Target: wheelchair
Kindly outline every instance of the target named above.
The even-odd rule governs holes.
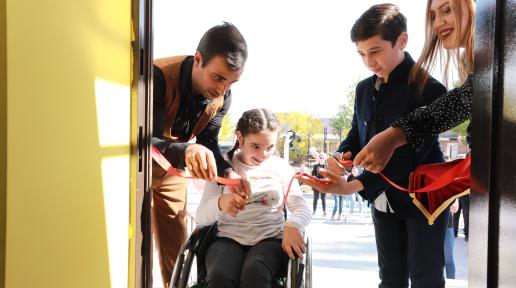
[[[195,229],[182,247],[178,256],[170,284],[172,288],[199,288],[206,287],[207,275],[207,271],[205,263],[205,256],[209,246],[216,240],[217,227],[216,223],[209,226],[199,226]],[[312,264],[311,241],[309,237],[304,234],[306,249],[304,260],[297,259],[288,261],[288,265],[277,279],[272,284],[273,288],[312,288]]]

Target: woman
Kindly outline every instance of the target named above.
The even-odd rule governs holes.
[[[452,60],[459,72],[459,75],[464,82],[461,87],[451,90],[437,99],[430,105],[416,109],[406,117],[400,119],[394,122],[391,127],[374,136],[368,143],[356,156],[354,160],[354,165],[361,166],[370,171],[376,173],[381,172],[390,159],[395,149],[406,144],[417,150],[430,137],[448,130],[471,118],[472,88],[473,58],[474,47],[473,43],[475,16],[475,0],[429,0],[427,4],[426,21],[426,36],[424,48],[417,63],[424,69],[431,70],[439,57],[440,57],[444,80],[447,79],[450,60]],[[424,70],[414,70],[411,76],[415,79],[428,77]],[[468,143],[471,145],[470,130],[471,123],[468,127]],[[465,49],[463,53],[458,53],[461,48]]]

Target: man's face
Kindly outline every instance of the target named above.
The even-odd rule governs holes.
[[[398,38],[396,43],[393,47],[392,42],[384,40],[378,35],[365,40],[356,42],[357,50],[358,54],[360,55],[365,66],[371,71],[386,82],[388,81],[388,76],[392,71],[404,58],[403,50],[405,47],[408,39],[407,37],[407,33],[403,32]]]
[[[213,57],[208,63],[204,63],[201,55],[198,51],[194,57],[194,63],[192,71],[192,83],[194,91],[201,94],[206,98],[213,99],[223,95],[229,90],[232,84],[238,81],[243,71],[243,67],[237,70],[231,70],[226,63],[224,57],[218,56]]]

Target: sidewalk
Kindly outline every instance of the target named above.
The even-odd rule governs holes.
[[[362,216],[357,212],[359,208],[355,207],[353,216],[349,216],[351,208],[345,207],[342,214],[347,216],[345,221],[330,221],[334,203],[333,197],[329,194],[326,199],[326,208],[327,216],[323,216],[321,200],[319,200],[317,209],[308,230],[312,239],[313,271],[313,288],[338,287],[342,286],[351,287],[378,287],[379,280],[374,230],[369,210],[364,203]],[[456,268],[456,280],[446,279],[446,287],[468,287],[467,280],[467,243],[462,237],[456,239],[454,252]],[[313,198],[311,193],[306,193],[305,198],[311,207]]]
[[[358,207],[354,209],[354,216],[349,216],[349,208],[345,206],[343,214],[347,216],[346,221],[330,221],[331,214],[334,204],[333,197],[329,194],[326,199],[327,207],[327,216],[322,216],[321,202],[319,201],[317,211],[307,229],[312,240],[313,272],[313,288],[340,287],[378,287],[379,280],[374,230],[369,210],[364,203],[362,215],[358,213]],[[467,243],[461,235],[456,239],[454,250],[457,280],[446,279],[446,287],[451,288],[468,287],[467,280]],[[188,208],[191,214],[194,215],[202,194],[192,188],[188,195]],[[153,287],[158,288],[162,287],[157,254],[154,252],[153,277]],[[305,198],[310,207],[312,207],[313,194],[307,191]]]

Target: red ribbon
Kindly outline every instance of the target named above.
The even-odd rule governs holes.
[[[452,182],[456,180],[464,178],[464,174],[465,170],[469,169],[471,158],[469,154],[465,159],[456,165],[441,176],[435,181],[421,188],[412,190],[398,185],[395,183],[382,173],[378,174],[385,179],[389,184],[399,190],[412,193],[426,192],[430,192],[438,190],[448,185]],[[321,179],[317,178],[306,173],[297,173],[296,176],[302,176],[306,178],[310,178],[317,182],[321,184],[328,185],[332,183],[331,180],[325,178]],[[341,167],[348,166],[352,166],[353,162],[350,160],[340,161]],[[418,173],[424,173],[424,169],[419,169]]]
[[[379,173],[388,183],[397,189],[403,191],[411,193],[430,192],[438,190],[448,185],[454,181],[462,179],[467,177],[464,173],[470,166],[471,158],[468,153],[468,156],[453,167],[443,174],[433,182],[421,188],[417,189],[410,189],[400,186],[395,183],[382,173]],[[419,169],[418,173],[424,173],[424,169]],[[420,166],[421,168],[425,167]]]
[[[184,176],[173,167],[170,163],[155,146],[152,146],[152,156],[153,160],[169,174],[176,176],[185,178],[190,179],[197,179],[194,177]],[[229,187],[240,187],[241,183],[240,179],[230,179],[216,176],[216,182]]]

